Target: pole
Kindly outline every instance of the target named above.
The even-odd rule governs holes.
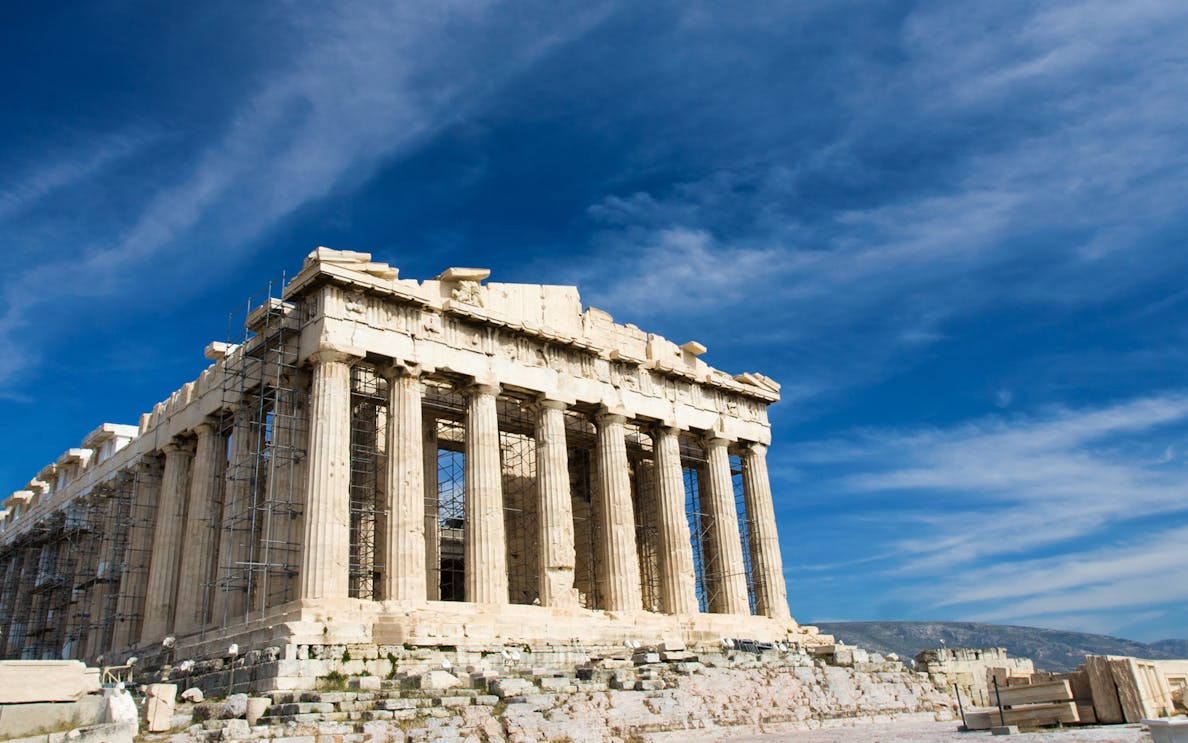
[[[964,712],[963,705],[958,684],[954,683],[953,685],[962,721],[962,730],[969,730]]]
[[[997,704],[1000,715],[1000,724],[1005,727],[1005,715],[999,691],[999,686],[997,676],[993,676],[993,681]]]

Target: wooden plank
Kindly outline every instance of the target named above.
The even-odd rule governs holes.
[[[1087,655],[1085,664],[1089,679],[1094,710],[1098,722],[1105,724],[1116,724],[1124,722],[1124,718],[1117,690],[1107,656]]]
[[[1000,696],[1002,704],[1008,707],[1040,703],[1073,701],[1074,698],[1069,680],[1060,680],[1021,686],[1012,686],[1005,689],[1000,689]]]
[[[1059,703],[1030,705],[1017,707],[1005,711],[1005,725],[1041,726],[1076,723],[1080,721],[1076,705],[1073,701]]]
[[[1098,723],[1092,703],[1088,701],[1077,701],[1076,705],[1081,724],[1096,724]]]

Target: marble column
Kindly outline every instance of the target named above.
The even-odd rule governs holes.
[[[116,609],[118,625],[113,645],[117,648],[131,648],[139,642],[143,616],[146,586],[157,513],[155,506],[158,500],[160,483],[159,458],[150,456],[140,461],[129,476],[133,477],[133,503],[129,538],[124,557],[125,569],[121,578],[120,591]]]
[[[564,414],[565,403],[553,400],[543,399],[538,402],[535,434],[536,440],[536,455],[539,575],[539,595],[542,606],[551,607],[572,607],[577,605],[577,596],[574,586],[575,561],[574,526]]]
[[[436,417],[423,415],[423,435],[422,439],[424,492],[424,525],[426,579],[425,592],[428,600],[439,600],[441,572],[440,555],[439,498],[439,472]]]
[[[229,455],[224,474],[220,515],[219,543],[216,570],[215,603],[217,607],[214,612],[220,624],[242,621],[248,611],[247,574],[254,535],[250,525],[250,510],[254,496],[253,477],[255,466],[253,460],[258,430],[253,421],[256,409],[255,401],[245,396],[234,413],[234,423],[230,435]]]
[[[653,433],[653,443],[659,553],[661,603],[664,611],[670,614],[690,614],[699,612],[691,538],[686,510],[686,495],[679,449],[679,430],[671,427],[657,427]]]
[[[631,492],[629,466],[625,442],[625,416],[604,412],[596,417],[597,434],[596,453],[600,535],[605,562],[601,577],[604,581],[604,590],[600,591],[604,609],[614,611],[638,611],[642,609],[640,574],[635,531],[636,527]]]
[[[186,499],[189,483],[189,475],[194,454],[187,446],[172,441],[164,447],[165,457],[161,495],[158,508],[157,527],[154,534],[141,636],[142,642],[159,640],[172,630],[182,543],[186,522]]]
[[[718,560],[718,590],[712,600],[710,610],[716,613],[750,615],[745,571],[734,491],[729,462],[728,441],[722,438],[710,437],[703,441],[707,457],[705,490],[702,505],[712,523],[709,538],[713,543]]]
[[[470,387],[465,428],[465,520],[464,559],[466,600],[473,603],[504,604],[508,603],[508,581],[502,486],[501,453],[499,438],[496,397],[498,386],[478,384]]]
[[[189,632],[200,628],[206,624],[212,590],[211,584],[212,570],[216,559],[217,529],[219,525],[217,507],[226,454],[226,442],[213,422],[204,422],[195,427],[197,441],[188,494],[187,532],[185,537],[179,576],[179,586],[175,616],[175,627],[178,632]]]
[[[384,566],[383,599],[422,603],[426,598],[425,495],[422,401],[422,382],[416,369],[400,367],[392,369],[388,375],[389,394],[387,422],[388,466]]]
[[[310,420],[306,476],[304,523],[300,585],[300,599],[347,598],[349,585],[350,391],[351,355],[332,350],[320,350],[311,356],[313,367],[310,400]]]
[[[757,609],[757,613],[777,619],[790,619],[771,489],[766,462],[767,446],[756,443],[744,449],[742,457],[744,488],[744,498],[747,514]]]

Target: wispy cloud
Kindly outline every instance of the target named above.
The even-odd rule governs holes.
[[[286,68],[273,72],[227,115],[221,136],[197,149],[190,165],[144,203],[133,221],[107,239],[97,238],[78,255],[30,266],[0,287],[4,307],[0,321],[0,385],[8,381],[35,354],[28,337],[19,336],[37,306],[135,290],[154,296],[154,286],[183,282],[171,298],[205,285],[244,258],[251,241],[306,205],[368,177],[388,159],[407,152],[440,129],[481,108],[503,84],[561,44],[589,30],[606,12],[596,5],[579,12],[543,11],[527,24],[519,13],[480,2],[456,2],[420,8],[377,3],[328,6],[294,22],[307,38],[301,54]],[[60,185],[95,172],[112,155],[99,154],[91,162],[55,167],[49,163],[38,181],[6,193],[4,202],[13,210]],[[56,278],[52,285],[35,279],[48,274]]]
[[[794,447],[790,457],[817,472],[843,472],[816,484],[824,498],[862,503],[861,512],[884,511],[893,503],[898,522],[913,535],[871,545],[873,569],[896,578],[901,585],[920,585],[909,592],[932,609],[990,621],[1026,622],[1047,616],[1057,625],[1070,617],[1097,615],[1100,623],[1120,625],[1119,610],[1139,611],[1188,599],[1188,558],[1188,485],[1188,464],[1162,455],[1188,438],[1188,395],[1173,393],[1089,409],[1055,409],[1036,416],[989,417],[946,428],[871,429],[846,438]]]
[[[1181,133],[1188,106],[1175,88],[1187,72],[1185,8],[1174,3],[1151,2],[1124,8],[1107,3],[997,4],[968,11],[942,3],[924,3],[903,20],[892,64],[858,50],[833,70],[838,109],[825,111],[847,124],[806,152],[794,145],[804,129],[790,124],[784,141],[762,141],[737,164],[663,190],[609,195],[588,211],[602,231],[595,242],[601,251],[575,273],[594,289],[590,300],[621,307],[650,322],[701,324],[730,313],[747,312],[754,319],[745,340],[793,342],[801,353],[782,379],[833,391],[880,378],[948,335],[950,324],[978,313],[1025,308],[1057,314],[1102,304],[1188,268],[1188,255],[1164,247],[1160,233],[1185,219],[1180,195],[1188,189],[1188,146]],[[609,260],[627,269],[608,275],[595,269]],[[739,105],[738,128],[746,130],[751,110]],[[687,300],[700,296],[714,298],[697,308]],[[843,338],[849,352],[840,358],[835,349]],[[790,110],[793,123],[813,114]]]

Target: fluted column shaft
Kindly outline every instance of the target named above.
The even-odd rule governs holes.
[[[632,501],[628,458],[626,454],[624,416],[615,414],[602,414],[596,417],[597,432],[596,459],[598,494],[601,506],[599,512],[601,537],[605,559],[603,575],[605,590],[601,591],[606,609],[614,611],[640,611],[642,606],[639,563],[636,543],[634,511]]]
[[[439,470],[437,432],[437,420],[432,417],[425,417],[423,412],[423,434],[422,445],[423,449],[424,497],[424,525],[426,580],[425,589],[427,600],[440,600],[440,585],[441,573],[438,489]]]
[[[565,404],[559,401],[541,400],[538,404],[536,427],[536,455],[539,571],[539,595],[542,606],[568,607],[577,606],[577,596],[574,586],[575,561],[574,528],[564,414]]]
[[[306,478],[300,590],[301,599],[345,598],[348,594],[349,574],[350,400],[350,355],[324,349],[312,355],[313,367],[310,400],[310,418]]]
[[[173,443],[165,445],[165,459],[157,522],[154,535],[141,637],[142,642],[159,639],[172,631],[183,534],[185,527],[185,512],[189,473],[194,454],[186,447]]]
[[[707,457],[706,476],[706,490],[702,506],[712,522],[710,538],[713,542],[718,560],[718,591],[711,602],[711,611],[726,614],[749,615],[750,611],[741,541],[738,525],[738,516],[729,462],[728,441],[720,438],[710,438],[705,440],[705,449]]]
[[[760,444],[753,444],[744,450],[742,458],[745,502],[750,530],[749,537],[758,613],[777,619],[790,618],[772,495],[766,462],[767,446]]]
[[[497,387],[488,385],[475,385],[471,389],[468,400],[465,430],[465,521],[464,559],[466,600],[475,603],[504,604],[508,602],[508,583],[500,450],[496,401]]]
[[[141,461],[134,474],[133,501],[129,539],[125,552],[125,569],[122,575],[116,611],[119,624],[113,644],[119,649],[134,646],[140,639],[139,629],[143,622],[137,620],[143,617],[143,604],[151,554],[152,536],[155,531],[156,509],[152,506],[158,499],[158,487],[160,480],[155,473],[160,461],[153,458]]]
[[[197,440],[188,496],[187,530],[181,562],[175,621],[175,629],[179,632],[189,632],[205,625],[211,586],[211,570],[216,558],[217,501],[226,455],[225,440],[212,423],[206,422],[196,426]]]
[[[388,493],[385,538],[385,562],[382,598],[390,600],[424,602],[426,595],[425,502],[422,401],[421,379],[416,373],[407,369],[395,369],[389,376],[389,401],[387,421],[388,467],[387,487]]]
[[[660,427],[653,433],[656,482],[661,600],[665,612],[672,614],[689,614],[698,612],[692,545],[685,505],[686,497],[679,447],[679,430],[674,428]]]

